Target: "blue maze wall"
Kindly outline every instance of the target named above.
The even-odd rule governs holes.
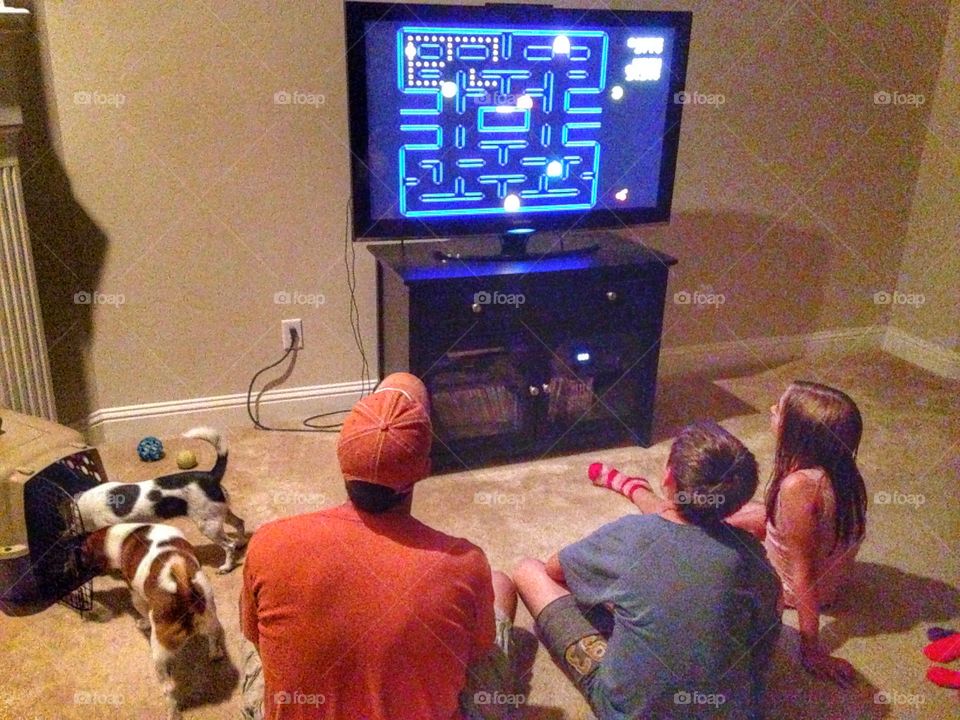
[[[399,193],[401,213],[407,217],[441,217],[590,209],[597,203],[601,150],[600,137],[609,48],[608,33],[601,31],[569,31],[437,28],[404,26],[397,33],[397,80],[403,99],[400,110]]]

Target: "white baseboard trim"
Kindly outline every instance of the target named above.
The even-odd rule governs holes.
[[[826,354],[845,354],[860,351],[880,348],[886,329],[878,325],[830,330],[789,336],[747,338],[740,340],[663,348],[660,355],[659,376],[671,376],[704,372],[709,373],[726,372],[753,366],[772,366],[807,356]]]
[[[960,354],[912,335],[891,325],[886,328],[882,343],[882,349],[888,353],[937,375],[949,379],[960,380]]]
[[[188,429],[201,424],[219,427],[242,427],[251,425],[246,409],[246,393],[106,408],[95,411],[77,429],[82,430],[91,444],[149,435],[165,436],[178,435]],[[268,425],[277,425],[301,420],[315,414],[351,408],[364,389],[362,381],[269,390],[260,399],[261,422]],[[375,381],[369,384],[367,389],[373,389]],[[331,417],[331,423],[343,418]]]
[[[755,366],[772,366],[804,357],[825,354],[847,354],[860,351],[881,349],[910,363],[946,378],[960,379],[960,355],[910,335],[894,327],[868,326],[823,331],[789,336],[748,338],[740,340],[662,348],[658,372],[661,377],[697,373],[720,373]],[[78,427],[92,444],[150,435],[168,436],[177,435],[195,425],[207,424],[219,427],[243,427],[251,425],[246,410],[246,394],[229,395],[108,408],[95,411]],[[265,423],[274,425],[300,420],[314,414],[350,408],[363,391],[363,383],[351,382],[270,390],[261,397],[261,416]]]

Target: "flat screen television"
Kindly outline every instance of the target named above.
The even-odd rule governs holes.
[[[526,238],[534,232],[620,227],[668,220],[671,209],[692,15],[688,13],[556,8],[542,5],[499,5],[471,6],[345,2],[354,240],[500,235],[505,253],[523,253]]]

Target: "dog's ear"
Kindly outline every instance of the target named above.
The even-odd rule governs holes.
[[[80,548],[80,560],[83,566],[87,569],[98,573],[105,573],[108,568],[108,562],[105,550],[106,534],[110,528],[102,528],[89,534],[84,538]]]

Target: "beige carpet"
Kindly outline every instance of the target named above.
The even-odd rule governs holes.
[[[809,679],[796,663],[796,615],[790,611],[773,670],[768,712],[772,719],[960,718],[960,696],[925,682],[925,629],[932,624],[960,625],[960,514],[956,508],[960,478],[960,387],[878,353],[798,362],[776,368],[747,371],[719,380],[691,377],[661,383],[654,447],[627,447],[439,476],[425,481],[417,490],[413,514],[444,531],[469,538],[485,548],[494,567],[509,569],[522,555],[544,556],[633,508],[625,500],[590,486],[585,479],[586,464],[595,458],[613,462],[631,472],[659,479],[671,435],[686,422],[707,417],[720,420],[756,453],[766,478],[773,450],[767,409],[793,377],[819,380],[846,389],[859,403],[867,423],[860,459],[871,497],[868,537],[842,603],[822,623],[826,645],[856,666],[861,678],[856,689],[845,691]],[[116,613],[100,620],[83,620],[62,605],[25,618],[0,617],[4,672],[0,678],[0,719],[161,718],[164,706],[149,663],[148,642],[135,627],[126,590],[110,579],[96,580],[96,598]],[[228,433],[233,447],[225,483],[251,529],[268,520],[341,502],[345,495],[335,465],[334,436],[267,433],[235,428]],[[237,601],[241,572],[222,577],[211,572],[222,556],[187,522],[179,524],[201,548],[201,559],[208,565],[231,648],[231,662],[207,666],[197,647],[191,647],[179,671],[189,719],[238,717],[238,673],[236,669]],[[532,671],[523,678],[527,700],[521,716],[541,720],[583,720],[593,716],[545,655],[529,643],[530,617],[521,609],[518,619],[521,652],[533,657]],[[140,480],[175,469],[172,458],[181,446],[201,449],[203,463],[212,463],[212,453],[198,443],[166,438],[167,459],[151,466],[137,461],[133,442],[101,448],[110,479]],[[874,498],[911,498],[915,503],[877,503]]]

